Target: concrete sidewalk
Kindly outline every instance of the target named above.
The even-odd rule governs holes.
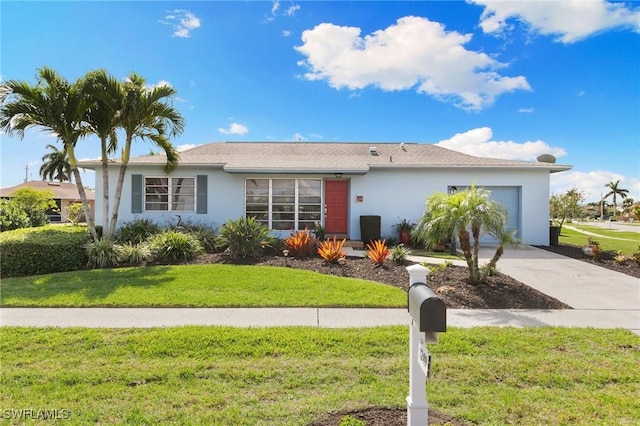
[[[408,325],[410,320],[406,309],[354,309],[332,308],[125,308],[3,308],[0,312],[0,321],[3,326],[56,327],[121,328],[171,327],[191,325],[212,326],[263,327],[298,326],[333,328],[368,327],[391,325]],[[526,327],[557,326],[603,328],[626,328],[640,334],[640,318],[637,311],[631,310],[512,310],[490,309],[485,310],[463,309],[448,309],[447,322],[449,327],[503,326]]]

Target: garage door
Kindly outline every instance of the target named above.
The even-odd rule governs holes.
[[[521,213],[520,208],[521,204],[520,187],[483,187],[491,192],[491,198],[505,206],[508,212],[508,222],[507,229],[517,229],[516,237],[521,238]],[[480,238],[480,243],[495,243],[495,239],[486,235]]]

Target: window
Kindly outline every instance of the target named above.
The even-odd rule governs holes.
[[[157,177],[145,177],[145,211],[180,211],[191,212],[195,211],[195,178],[175,177],[177,178]]]
[[[315,224],[321,222],[322,190],[322,179],[246,179],[245,184],[245,217],[251,217],[275,230],[290,230],[315,229]]]

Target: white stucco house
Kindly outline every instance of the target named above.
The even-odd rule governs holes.
[[[144,156],[131,159],[127,170],[119,215],[119,224],[138,218],[148,218],[158,223],[175,223],[179,214],[183,220],[221,225],[229,220],[249,215],[266,224],[279,236],[288,236],[293,229],[313,228],[316,222],[322,223],[328,233],[356,240],[360,239],[360,215],[380,215],[382,236],[394,236],[392,226],[404,218],[415,223],[424,211],[427,198],[435,192],[448,192],[475,184],[491,190],[493,198],[508,207],[510,227],[518,230],[518,236],[529,245],[549,245],[549,175],[553,173],[569,170],[571,166],[545,162],[530,162],[476,157],[429,144],[399,143],[223,142],[202,145],[181,153],[179,166],[169,174],[164,173],[165,156]],[[102,181],[96,178],[96,223],[101,223]],[[120,162],[116,161],[109,165],[110,187],[114,191]],[[101,176],[101,163],[85,162],[82,167],[94,169],[97,177]]]

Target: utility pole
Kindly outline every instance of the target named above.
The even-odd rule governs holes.
[[[28,171],[29,167],[27,163],[25,166],[25,177],[24,182],[26,183],[28,180]]]

